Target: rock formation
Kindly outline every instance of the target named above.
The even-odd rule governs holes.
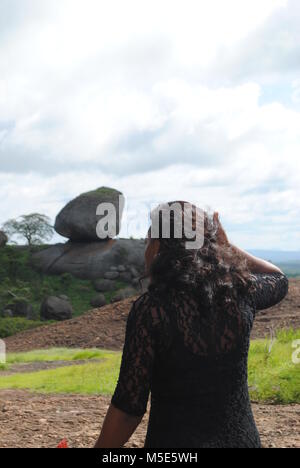
[[[102,240],[113,237],[106,233],[103,227],[99,228],[97,233],[96,228],[101,218],[108,215],[107,211],[101,216],[97,214],[97,209],[100,204],[109,203],[115,208],[115,213],[111,212],[109,219],[110,224],[114,227],[115,235],[119,235],[120,225],[119,221],[122,215],[124,206],[124,197],[121,192],[111,188],[101,187],[99,189],[86,193],[80,195],[65,206],[57,216],[55,223],[55,228],[56,232],[72,241],[87,242]]]
[[[109,281],[114,281],[109,273],[117,273],[110,270],[112,266],[124,265],[125,274],[130,267],[134,267],[136,272],[143,273],[144,267],[144,241],[131,239],[118,239],[104,242],[79,243],[69,242],[65,244],[57,244],[33,254],[32,261],[34,266],[40,271],[47,274],[58,274],[69,273],[81,279],[96,279],[105,278]],[[123,273],[113,275],[115,279],[119,278]]]
[[[102,188],[80,195],[65,206],[57,216],[55,224],[55,228],[58,233],[68,238],[66,244],[60,243],[40,250],[32,254],[32,265],[39,271],[45,274],[61,275],[67,273],[80,279],[92,280],[94,288],[97,293],[90,304],[94,307],[100,307],[106,304],[104,293],[114,293],[123,288],[122,294],[116,296],[116,300],[135,294],[139,284],[138,278],[144,274],[144,240],[108,238],[101,241],[97,236],[96,227],[100,217],[96,215],[97,206],[101,203],[112,203],[117,213],[123,213],[124,197],[120,192],[114,189],[103,187]],[[63,320],[72,316],[69,303],[63,298],[51,298],[45,300],[41,309],[41,317],[45,319]],[[118,233],[120,228],[119,219],[116,227]]]

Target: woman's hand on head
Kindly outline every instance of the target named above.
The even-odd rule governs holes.
[[[215,212],[213,216],[213,220],[214,224],[217,228],[216,236],[217,240],[217,243],[221,246],[225,247],[226,246],[230,247],[230,243],[229,241],[226,233],[219,219],[219,213],[217,212]]]

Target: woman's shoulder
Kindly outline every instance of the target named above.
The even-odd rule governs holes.
[[[160,304],[159,298],[154,294],[148,291],[147,291],[142,294],[133,302],[132,307],[130,312],[130,316],[134,316],[135,320],[142,319],[147,319],[151,321],[154,325],[161,321],[163,312],[162,304]]]

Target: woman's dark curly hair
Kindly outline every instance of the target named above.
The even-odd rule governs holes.
[[[208,213],[187,202],[175,201],[159,206],[151,212],[152,228],[155,222],[158,229],[155,238],[159,238],[160,244],[159,252],[152,262],[149,273],[151,280],[149,287],[150,292],[156,292],[165,296],[171,290],[189,291],[196,295],[207,308],[236,299],[238,295],[248,293],[251,288],[250,272],[248,271],[245,259],[240,258],[230,245],[218,217]],[[202,246],[197,249],[186,248],[186,242],[192,240],[185,235],[185,222],[190,224],[194,232],[202,229]],[[169,216],[170,230],[168,238],[164,235],[163,210],[168,210]],[[178,222],[178,218],[170,208],[175,204],[181,208],[181,223]],[[178,239],[178,229],[181,230],[181,237]],[[150,227],[148,235],[152,239],[151,229]]]

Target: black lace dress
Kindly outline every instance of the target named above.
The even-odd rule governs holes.
[[[147,434],[145,444],[145,448],[261,448],[261,442],[254,420],[248,393],[247,364],[251,329],[257,311],[271,307],[283,299],[288,289],[288,280],[282,273],[252,275],[256,290],[249,297],[240,299],[239,306],[231,313],[220,308],[212,312],[204,310],[191,295],[172,290],[166,300],[162,301],[152,293],[148,292],[142,295],[133,305],[128,318],[122,361],[118,383],[111,401],[114,406],[131,415],[142,416],[146,410],[148,398],[151,390],[151,407]]]

